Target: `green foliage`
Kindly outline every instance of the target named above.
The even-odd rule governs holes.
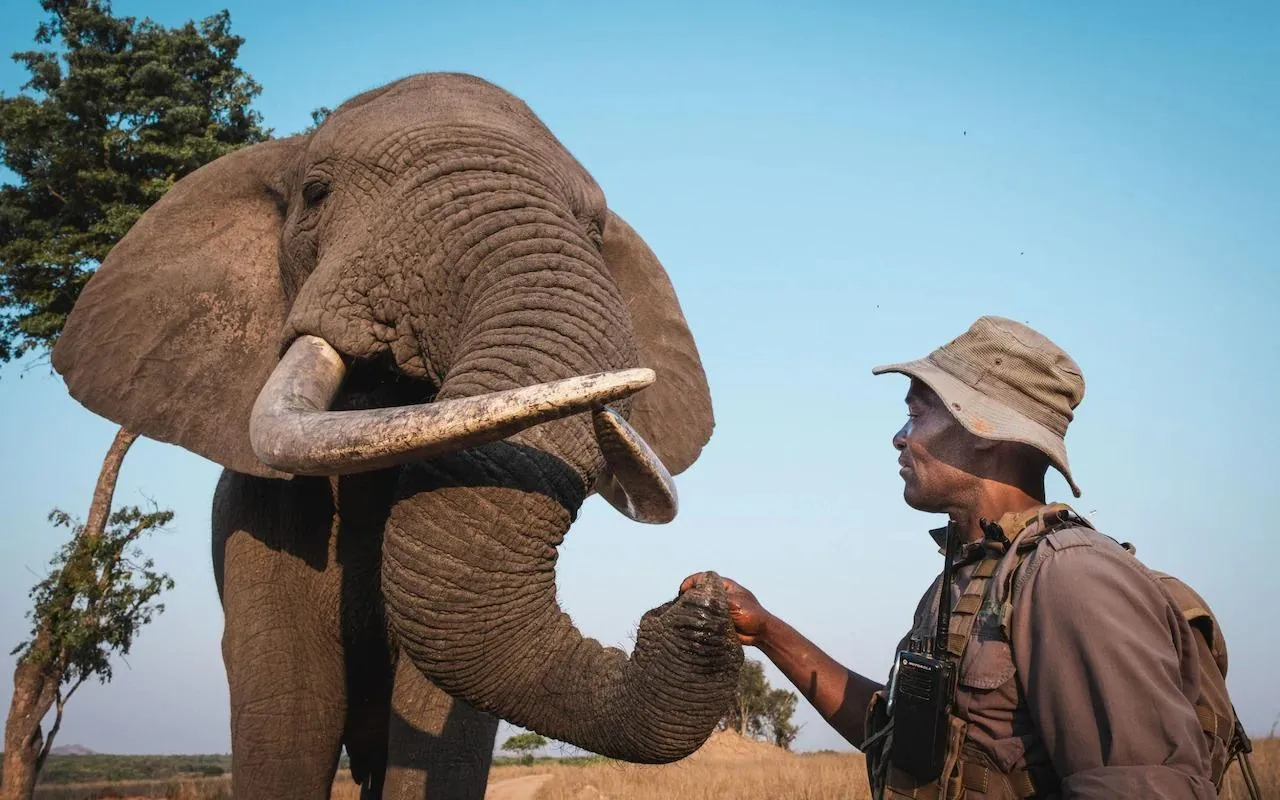
[[[765,699],[764,726],[770,742],[789,751],[802,726],[797,726],[792,720],[799,697],[793,692],[782,689],[770,689]]]
[[[234,63],[243,39],[230,33],[230,13],[223,11],[199,22],[168,29],[148,19],[112,16],[109,0],[41,0],[51,17],[39,26],[34,40],[47,48],[13,54],[31,76],[20,95],[0,98],[0,160],[20,181],[0,186],[0,364],[31,350],[52,348],[82,287],[105,255],[143,213],[178,179],[222,155],[271,136],[250,104],[262,88]]]
[[[539,764],[553,764],[558,766],[585,767],[603,764],[620,764],[625,763],[596,754],[584,756],[540,756],[536,757],[529,755],[517,758],[508,756],[495,755],[492,761],[492,767],[505,766]]]
[[[533,732],[524,732],[510,736],[501,747],[504,750],[523,754],[521,762],[530,765],[533,761],[532,753],[550,743],[545,737]]]
[[[72,537],[52,559],[50,573],[30,591],[34,606],[27,614],[32,623],[31,638],[18,645],[12,652],[61,677],[61,686],[71,686],[66,692],[59,690],[60,706],[81,683],[94,677],[104,684],[112,678],[111,656],[128,654],[136,633],[164,608],[154,600],[161,592],[174,588],[170,576],[156,572],[152,560],[143,556],[135,542],[147,532],[160,528],[173,519],[172,511],[154,509],[148,513],[132,506],[113,511],[101,536],[82,535],[85,527],[57,508],[48,517],[56,526],[72,528]]]
[[[311,112],[312,125],[306,131],[311,131],[320,126],[332,113],[332,109],[325,106],[321,106]]]
[[[740,735],[757,737],[761,735],[766,698],[769,688],[761,662],[745,658],[740,672],[738,684],[732,704],[720,724],[722,728],[736,730]]]
[[[92,755],[53,755],[48,758],[41,776],[41,785],[51,785],[79,783],[168,780],[201,776],[218,776],[230,772],[231,760],[229,755],[129,756],[96,754]]]
[[[763,663],[752,659],[745,659],[740,674],[739,682],[732,704],[718,725],[723,729],[732,729],[744,736],[765,739],[788,750],[801,728],[791,721],[799,697],[794,692],[772,688],[765,677]]]

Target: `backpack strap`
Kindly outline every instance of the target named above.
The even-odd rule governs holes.
[[[1235,737],[1228,750],[1228,759],[1223,771],[1229,769],[1232,763],[1238,761],[1246,790],[1252,800],[1262,800],[1262,794],[1260,786],[1255,774],[1250,756],[1253,750],[1252,744],[1236,714],[1233,705],[1232,712],[1236,717],[1235,728]]]

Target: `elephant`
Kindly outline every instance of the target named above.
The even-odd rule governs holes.
[[[211,506],[213,567],[224,617],[222,651],[230,697],[234,797],[327,798],[344,746],[363,797],[482,797],[499,718],[596,753],[631,762],[664,763],[688,756],[706,740],[732,697],[742,659],[719,580],[712,579],[642,615],[631,654],[584,637],[555,599],[557,549],[591,493],[641,523],[662,524],[677,513],[674,479],[699,457],[714,427],[710,392],[700,356],[668,274],[640,235],[607,207],[602,189],[524,102],[481,77],[423,72],[355,96],[309,132],[240,148],[183,177],[131,227],[87,282],[53,351],[52,362],[78,403],[130,430],[186,449],[223,466]]]

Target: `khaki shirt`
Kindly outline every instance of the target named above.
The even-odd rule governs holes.
[[[1011,589],[1013,607],[1008,640],[1001,634],[999,609],[1015,553],[1007,552],[988,586],[988,600],[975,622],[958,675],[956,714],[968,722],[968,757],[978,758],[998,773],[1050,765],[1061,781],[1056,798],[1075,800],[1132,797],[1216,800],[1206,746],[1193,704],[1199,696],[1197,651],[1192,631],[1176,605],[1141,563],[1112,540],[1086,527],[1071,527],[1048,534],[1023,564]],[[934,636],[941,583],[940,575],[918,605],[912,630],[902,642]],[[953,577],[953,605],[966,586],[981,555],[981,544],[968,546]],[[1014,798],[1007,785],[991,785],[985,794],[968,793],[965,797]],[[1036,534],[1031,526],[1022,535]]]

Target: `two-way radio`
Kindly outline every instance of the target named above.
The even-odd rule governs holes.
[[[948,522],[944,552],[946,561],[942,575],[936,631],[931,652],[918,652],[915,648],[899,651],[888,695],[887,711],[894,722],[889,757],[894,767],[923,782],[935,781],[941,773],[946,755],[950,713],[954,699],[956,666],[946,653],[952,604],[952,582],[953,562],[959,551],[960,538],[955,522]]]

